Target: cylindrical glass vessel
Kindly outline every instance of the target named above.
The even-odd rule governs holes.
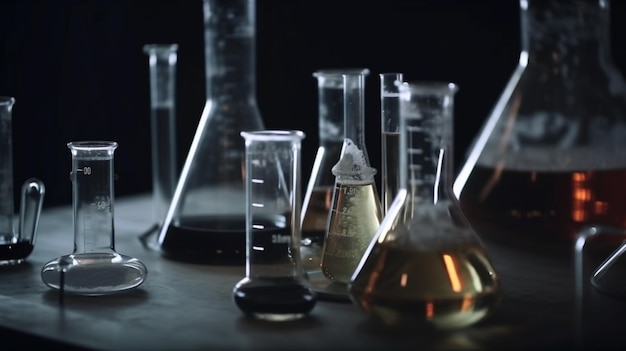
[[[452,124],[454,95],[458,88],[453,83],[421,82],[401,85],[400,168],[400,189],[356,270],[349,286],[350,298],[364,311],[382,324],[396,328],[414,328],[453,329],[469,326],[488,316],[500,300],[500,282],[484,248],[461,212],[451,190],[453,173],[451,159]]]
[[[399,160],[400,110],[399,87],[403,80],[403,73],[383,73],[379,74],[380,84],[381,112],[381,140],[382,162],[381,182],[382,186],[381,193],[382,207],[383,215],[385,215],[399,189]]]
[[[255,40],[255,0],[204,0],[204,21],[206,76],[206,103],[182,171],[169,209],[158,239],[161,251],[167,257],[178,260],[214,264],[245,264],[245,235],[245,148],[239,131],[263,130],[264,126],[256,101]]]
[[[84,295],[102,295],[135,288],[143,283],[147,274],[146,266],[137,259],[115,252],[113,170],[113,156],[118,144],[110,141],[79,141],[67,143],[72,155],[72,192],[74,227],[74,247],[72,253],[52,260],[44,266],[41,273],[42,279],[49,287],[73,294]]]
[[[518,65],[470,149],[467,158],[455,181],[454,190],[464,212],[481,237],[489,241],[535,251],[570,254],[573,240],[581,229],[590,224],[608,225],[625,228],[626,184],[623,180],[626,174],[626,85],[622,76],[611,60],[609,35],[610,1],[604,0],[520,0],[522,48]]]
[[[144,53],[148,55],[149,61],[151,121],[151,148],[152,170],[153,219],[158,231],[165,218],[174,193],[178,176],[176,137],[176,86],[177,44],[148,44],[143,47]]]
[[[344,139],[340,159],[333,167],[332,171],[335,178],[335,185],[322,256],[321,267],[324,275],[331,283],[344,285],[348,283],[368,245],[375,233],[382,219],[382,209],[374,177],[377,172],[370,164],[365,141],[365,121],[364,104],[365,74],[361,73],[343,74],[344,84]]]
[[[300,194],[301,176],[300,164],[301,144],[304,134],[300,131],[272,130],[274,131],[242,132],[246,147],[246,220],[247,224],[246,269],[246,277],[236,284],[233,290],[234,302],[243,312],[256,318],[273,321],[293,320],[306,316],[316,303],[315,293],[310,289],[300,257],[301,235],[301,198]]]
[[[335,179],[331,168],[339,161],[344,140],[344,108],[343,73],[367,74],[368,70],[360,68],[348,68],[346,69],[325,69],[317,71],[312,75],[317,78],[318,94],[318,122],[319,144],[303,202],[302,211],[302,252],[304,267],[311,279],[323,278],[322,285],[327,283],[322,275],[320,266],[323,246],[328,218],[330,212]]]

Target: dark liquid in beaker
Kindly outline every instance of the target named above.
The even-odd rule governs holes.
[[[172,221],[161,244],[161,250],[166,257],[176,260],[195,263],[235,265],[245,265],[246,243],[246,220],[244,215],[236,217],[205,217],[183,218],[177,221]]]
[[[587,225],[598,224],[626,228],[626,196],[626,170],[613,170],[566,172],[496,171],[492,168],[476,166],[460,194],[460,203],[462,210],[480,237],[490,241],[536,249],[545,248],[571,250],[571,244],[581,229]]]
[[[273,314],[279,320],[281,315],[291,315],[295,318],[299,318],[310,312],[316,303],[316,296],[311,290],[292,277],[281,277],[279,278],[255,278],[244,283],[236,287],[234,291],[234,300],[237,306],[246,314],[259,315],[270,315],[266,318],[271,320]]]
[[[33,250],[33,246],[30,242],[26,241],[21,241],[14,244],[0,244],[0,260],[14,260],[21,259],[25,258],[31,254]]]
[[[392,244],[383,244],[374,250],[349,288],[351,298],[366,312],[388,326],[413,328],[417,326],[432,327],[439,329],[448,329],[465,327],[475,323],[487,316],[500,302],[500,285],[483,248],[477,245],[464,244],[448,248],[434,248],[428,251]]]

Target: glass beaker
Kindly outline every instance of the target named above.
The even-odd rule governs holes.
[[[421,82],[417,83],[403,83],[400,87],[401,101],[400,134],[400,189],[356,270],[349,286],[350,297],[363,311],[384,325],[403,328],[424,327],[438,329],[450,329],[466,327],[481,320],[491,313],[500,300],[501,292],[499,279],[483,246],[463,216],[451,190],[453,174],[450,155],[454,154],[451,148],[454,95],[459,88],[454,84],[442,82]]]
[[[319,144],[306,190],[302,207],[302,244],[301,248],[304,268],[312,279],[321,278],[326,282],[321,272],[321,258],[327,223],[331,207],[335,178],[330,169],[339,161],[344,139],[344,108],[343,74],[348,73],[367,74],[369,70],[361,68],[347,68],[345,69],[325,69],[314,72],[313,76],[317,78],[318,96],[318,122]]]
[[[301,237],[301,197],[300,193],[301,171],[300,161],[301,141],[304,137],[304,133],[297,131],[271,130],[273,131],[241,132],[241,136],[245,139],[246,153],[246,226],[247,230],[246,261],[246,275],[233,289],[234,302],[245,313],[260,319],[279,321],[298,319],[306,316],[316,303],[316,295],[310,288],[300,257]]]
[[[54,259],[45,264],[41,272],[42,280],[48,287],[72,294],[81,295],[101,295],[118,292],[137,287],[143,283],[148,272],[145,266],[140,260],[115,252],[114,229],[113,155],[118,143],[110,141],[79,141],[67,143],[72,155],[72,169],[71,173],[74,226],[74,248],[72,253]]]
[[[383,215],[385,215],[399,189],[399,141],[400,129],[399,131],[400,119],[399,83],[403,81],[403,73],[383,73],[379,74],[380,82],[381,114],[381,140],[382,162],[381,182],[382,186],[381,193],[382,209]]]
[[[480,236],[490,241],[538,252],[542,251],[558,254],[562,251],[569,256],[574,238],[583,227],[592,224],[626,227],[623,214],[626,210],[626,182],[622,181],[626,173],[626,84],[611,59],[609,33],[610,1],[586,0],[579,1],[559,0],[520,0],[522,48],[518,65],[474,142],[454,184],[454,193],[459,198],[462,209]]]
[[[35,178],[27,179],[23,184],[21,190],[20,205],[17,231],[15,227],[14,188],[13,175],[13,160],[12,109],[15,103],[15,98],[7,96],[0,96],[0,266],[21,264],[32,252],[36,240],[36,236],[45,190],[43,182]]]
[[[264,126],[256,101],[255,64],[255,2],[251,0],[204,0],[204,21],[206,84],[206,103],[184,165],[169,209],[158,238],[161,251],[166,257],[190,262],[224,264],[245,264],[245,210],[245,150],[240,131],[263,130]]]
[[[143,47],[143,52],[149,56],[149,71],[151,118],[151,149],[152,171],[152,200],[154,228],[148,232],[152,233],[158,231],[165,218],[174,193],[178,176],[176,137],[176,86],[177,44],[148,44]]]
[[[323,275],[338,288],[347,298],[347,284],[382,220],[382,209],[374,177],[377,172],[370,164],[366,148],[364,122],[364,102],[365,74],[361,73],[343,74],[344,84],[344,139],[340,159],[332,168],[332,172],[335,177],[335,185],[332,202],[322,254],[321,266]]]

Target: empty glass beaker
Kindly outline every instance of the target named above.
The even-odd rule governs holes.
[[[152,198],[154,229],[153,233],[159,229],[165,218],[174,193],[178,176],[176,137],[176,86],[177,44],[147,44],[142,48],[149,58],[149,71],[151,118],[151,149],[152,171]]]
[[[256,101],[255,60],[255,0],[204,0],[204,21],[206,84],[206,103],[180,176],[169,210],[158,238],[160,248],[164,255],[174,259],[202,263],[245,264],[245,250],[245,150],[240,131],[263,130],[264,126]]]
[[[318,96],[318,122],[319,144],[306,190],[302,207],[302,254],[304,267],[312,281],[318,281],[322,284],[329,284],[321,272],[321,258],[327,223],[330,211],[335,180],[331,170],[334,165],[339,161],[344,139],[344,108],[343,74],[348,73],[367,74],[368,70],[360,68],[347,68],[345,69],[325,69],[314,72],[313,76],[317,78]]]
[[[298,319],[306,316],[316,303],[316,295],[310,288],[300,257],[301,235],[301,197],[300,193],[301,177],[301,168],[300,164],[301,144],[304,134],[300,131],[274,130],[270,131],[242,132],[246,147],[246,235],[247,239],[246,252],[246,277],[237,283],[233,290],[234,303],[245,313],[260,319],[279,321]]]
[[[403,73],[383,73],[379,74],[380,82],[381,114],[381,140],[382,162],[381,182],[382,186],[381,193],[382,209],[383,215],[385,215],[399,189],[399,138],[400,112],[399,85],[403,80]]]
[[[347,296],[347,290],[346,286],[373,236],[378,228],[382,219],[382,209],[375,181],[377,170],[370,165],[365,141],[364,98],[365,78],[366,74],[360,73],[343,74],[344,84],[344,139],[340,159],[332,168],[332,172],[335,177],[335,185],[332,202],[323,249],[321,264],[322,271],[325,277],[334,284],[341,284],[340,290]]]
[[[486,251],[462,214],[451,190],[453,172],[449,156],[453,153],[451,149],[454,96],[458,88],[454,83],[420,82],[400,84],[401,103],[400,132],[400,189],[356,270],[349,286],[350,298],[365,312],[384,325],[402,328],[424,327],[438,329],[451,329],[465,327],[480,321],[491,313],[500,300],[500,282]]]
[[[13,175],[13,162],[12,109],[15,102],[14,97],[0,96],[0,265],[13,265],[21,263],[30,255],[34,247],[45,190],[43,182],[35,178],[28,179],[22,184],[21,191],[20,204],[17,231],[15,227],[14,188]]]
[[[623,180],[626,173],[626,83],[611,59],[609,34],[610,0],[520,0],[522,49],[519,63],[471,147],[454,185],[454,193],[459,198],[462,209],[480,236],[490,241],[536,251],[570,253],[573,240],[582,227],[592,224],[626,227],[623,214],[626,210],[626,184]]]
[[[114,228],[113,153],[119,144],[111,141],[79,141],[67,143],[72,155],[72,193],[74,224],[74,248],[72,253],[54,259],[45,264],[41,272],[42,280],[48,287],[72,294],[81,295],[103,295],[122,291],[137,287],[143,283],[148,272],[145,266],[140,260],[115,252]]]

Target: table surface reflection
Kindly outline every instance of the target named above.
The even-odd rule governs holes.
[[[624,347],[626,342],[622,336],[626,319],[626,301],[597,292],[583,279],[583,298],[576,298],[573,260],[520,252],[491,245],[486,246],[503,283],[504,295],[498,310],[486,320],[466,329],[437,333],[415,330],[389,330],[378,325],[351,303],[320,300],[308,318],[291,322],[263,322],[245,318],[232,300],[232,288],[245,274],[244,267],[200,265],[172,261],[162,257],[158,251],[142,245],[138,237],[151,227],[151,198],[149,193],[115,199],[115,233],[116,251],[140,259],[148,268],[147,280],[140,287],[126,293],[94,297],[66,296],[60,306],[58,293],[45,286],[40,277],[41,267],[51,259],[71,252],[73,245],[72,206],[44,208],[34,251],[25,263],[16,267],[0,267],[0,326],[6,334],[17,332],[75,347],[93,349],[208,350],[289,350],[356,349],[360,350],[477,349],[529,348]],[[585,269],[587,275],[598,262],[589,259]]]

